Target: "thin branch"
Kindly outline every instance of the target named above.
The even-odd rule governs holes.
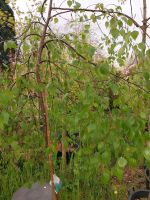
[[[108,15],[112,14],[116,14],[120,16],[123,16],[132,21],[133,23],[136,27],[141,29],[143,33],[144,29],[142,24],[141,26],[138,22],[128,15],[124,13],[120,12],[107,9],[103,10],[89,9],[81,8],[77,9],[69,8],[64,8],[54,7],[51,9],[55,10],[59,10],[63,11],[63,12],[58,13],[50,17],[52,18],[58,15],[59,15],[71,12],[88,12],[97,13],[110,14]],[[147,32],[146,35],[146,36],[150,38],[150,36]]]
[[[97,64],[89,60],[84,56],[78,52],[77,51],[76,49],[65,41],[63,40],[56,39],[55,41],[59,42],[61,42],[67,46],[69,48],[76,53],[76,55],[83,59],[84,60],[89,64],[94,65],[92,66],[97,67]],[[130,84],[135,86],[136,87],[137,87],[147,93],[150,93],[150,91],[145,89],[139,85],[133,82],[129,81],[124,78],[113,73],[109,73],[112,75]],[[50,42],[54,41],[55,40],[49,40],[47,41],[46,41],[44,45],[45,45]]]
[[[116,14],[122,16],[123,16],[129,19],[134,23],[136,27],[141,27],[139,23],[133,19],[133,18],[126,14],[121,12],[109,10],[110,9],[106,10],[107,9],[103,10],[89,9],[81,8],[77,9],[69,8],[64,8],[54,7],[51,9],[55,10],[59,10],[71,12],[89,12],[98,13],[109,14],[113,14],[111,13]],[[53,18],[53,16],[50,17]],[[64,13],[59,13],[62,14]]]
[[[133,11],[132,4],[132,0],[130,0],[130,3],[131,15],[133,19]]]
[[[42,4],[41,12],[41,16],[44,22],[46,23],[46,19],[45,19],[43,14],[44,12],[44,7],[47,1],[48,0],[44,0]]]
[[[149,17],[145,20],[148,21],[150,20],[150,17]]]

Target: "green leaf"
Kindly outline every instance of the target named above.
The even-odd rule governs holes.
[[[23,51],[26,52],[28,52],[30,48],[29,44],[25,43],[24,43],[23,47]]]
[[[150,89],[150,79],[146,81],[146,86],[148,89],[149,91]]]
[[[141,50],[144,50],[145,46],[143,42],[142,42],[138,44],[138,48]]]
[[[40,5],[37,9],[37,10],[39,13],[44,12],[45,12],[45,6],[44,8],[41,6]],[[42,9],[43,9],[43,10],[42,11]]]
[[[45,152],[47,156],[48,155],[52,153],[52,147],[47,147]]]
[[[107,185],[108,184],[110,179],[110,175],[109,172],[104,172],[101,177],[101,182],[105,185]]]
[[[141,112],[140,115],[140,116],[142,119],[146,119],[147,117],[147,116],[145,112]]]
[[[110,86],[111,89],[114,95],[117,95],[118,93],[118,85],[114,83],[113,82]]]
[[[54,18],[54,23],[58,23],[58,18]]]
[[[3,123],[7,125],[9,120],[9,113],[5,112],[2,112],[3,122]]]
[[[145,71],[147,72],[144,72],[144,77],[147,82],[150,78],[150,76],[149,72]]]
[[[131,33],[131,37],[135,40],[136,40],[139,34],[139,32],[137,31],[132,31]]]
[[[104,8],[104,4],[103,3],[100,3],[96,4],[95,8],[98,9],[103,10]]]
[[[133,21],[130,19],[129,19],[126,21],[129,26],[132,26],[133,25]]]
[[[90,54],[88,55],[92,57],[94,54],[96,50],[95,47],[91,46],[87,47],[87,53]]]
[[[111,160],[111,153],[107,151],[106,151],[101,155],[102,163],[104,163],[105,165],[109,165]]]
[[[11,144],[11,146],[14,150],[18,149],[18,142],[17,141],[13,141]]]
[[[100,151],[100,152],[104,150],[105,144],[104,146],[104,142],[100,142],[98,145],[98,151]]]
[[[0,129],[3,129],[4,128],[4,124],[2,120],[0,118]]]
[[[99,65],[100,69],[100,71],[102,74],[107,75],[109,72],[109,67],[108,63],[104,62]]]
[[[120,157],[117,162],[117,163],[120,168],[124,168],[127,164],[127,160],[123,157]]]
[[[119,30],[118,32],[117,28],[112,28],[110,31],[110,32],[113,37],[113,38],[117,39],[119,35]]]
[[[117,20],[113,17],[110,21],[110,25],[111,29],[116,29],[117,31],[116,27],[117,29],[116,24],[117,26]]]
[[[90,25],[87,24],[84,26],[85,30],[89,30],[90,29]]]
[[[146,54],[149,58],[150,56],[150,50],[149,48],[146,52]]]
[[[75,9],[79,9],[81,6],[82,5],[78,2],[75,2],[74,10]]]
[[[68,6],[71,7],[72,5],[72,1],[68,0],[70,1],[67,1]]]
[[[118,54],[118,56],[122,56],[123,55],[125,51],[125,47],[123,46],[119,49]]]
[[[83,16],[80,17],[80,22],[83,22]]]
[[[119,29],[120,28],[124,27],[123,26],[123,23],[120,19],[118,22]]]
[[[4,50],[6,51],[8,49],[16,49],[17,46],[15,41],[11,40],[7,40],[9,41],[4,42]]]
[[[109,22],[107,20],[105,23],[105,27],[108,28],[109,26]]]
[[[150,161],[150,147],[147,147],[144,151],[144,156],[147,161]]]
[[[92,22],[95,23],[96,22],[96,18],[95,14],[92,14],[90,18],[91,18]]]
[[[113,170],[113,175],[115,176],[120,180],[122,180],[123,176],[123,170],[121,168],[117,167],[116,166]]]
[[[128,162],[129,166],[133,167],[137,167],[138,165],[138,161],[135,159],[131,157],[129,159],[128,157]]]

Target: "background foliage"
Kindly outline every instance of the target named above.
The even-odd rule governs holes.
[[[54,34],[51,27],[47,30],[42,57],[40,72],[43,82],[39,85],[36,81],[35,66],[37,55],[37,49],[42,32],[42,29],[44,21],[40,18],[46,5],[41,6],[37,6],[37,15],[33,17],[31,12],[24,20],[25,27],[22,23],[20,29],[22,33],[18,39],[17,60],[15,64],[16,73],[13,81],[8,78],[8,72],[4,71],[1,77],[0,96],[0,170],[1,174],[0,179],[0,199],[6,200],[11,198],[13,192],[19,187],[25,184],[30,185],[36,180],[49,181],[49,166],[47,157],[50,151],[53,152],[54,167],[56,172],[61,178],[63,183],[63,187],[60,195],[60,199],[116,199],[123,199],[126,195],[124,185],[117,189],[117,184],[120,184],[123,178],[124,170],[127,166],[132,168],[136,168],[143,164],[144,160],[150,167],[150,147],[146,147],[146,143],[150,138],[146,125],[149,113],[150,82],[149,63],[150,50],[146,49],[144,56],[143,53],[145,45],[143,42],[137,43],[136,39],[139,33],[133,29],[134,25],[133,20],[117,14],[123,10],[119,6],[114,10],[109,11],[105,9],[103,4],[96,4],[95,10],[104,10],[100,16],[95,13],[88,16],[81,8],[78,2],[69,0],[68,3],[68,8],[78,10],[79,19],[84,23],[83,29],[78,35],[73,32],[61,35]],[[77,151],[74,159],[64,172],[57,166],[56,159],[57,150],[56,149],[57,143],[55,133],[62,133],[67,131],[70,133],[80,131],[80,149]],[[94,56],[97,49],[89,42],[90,28],[90,24],[85,23],[85,20],[89,20],[95,23],[104,19],[106,20],[105,25],[109,32],[109,36],[105,35],[101,38],[103,42],[102,49],[103,51],[103,46],[107,46],[109,56],[95,61]],[[51,139],[53,143],[51,149],[45,147],[45,142],[43,134],[41,131],[40,114],[38,104],[38,93],[46,88],[47,94],[49,121],[51,132]],[[123,70],[119,70],[118,65],[123,67],[132,51],[138,61],[134,66],[129,75],[124,74]],[[56,17],[52,17],[50,22],[55,24],[60,20]],[[46,75],[42,78],[42,69]],[[68,145],[67,139],[64,145]]]

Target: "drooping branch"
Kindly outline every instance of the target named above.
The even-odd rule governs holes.
[[[59,42],[63,43],[66,47],[74,52],[77,56],[85,61],[89,64],[95,67],[97,67],[97,63],[93,62],[94,61],[89,60],[83,55],[78,52],[72,45],[68,43],[64,40],[60,39],[56,39],[52,40],[49,40],[44,43],[44,46],[50,42],[55,41],[55,42]],[[139,89],[147,93],[150,93],[150,91],[148,90],[147,90],[140,85],[137,84],[128,80],[125,80],[127,79],[123,77],[115,74],[113,73],[109,73],[113,76],[114,76],[123,81],[126,82],[131,85],[138,88]]]
[[[111,15],[112,14],[117,14],[115,15],[126,17],[127,19],[132,21],[132,22],[136,27],[141,29],[142,31],[143,32],[144,32],[144,28],[142,24],[141,26],[135,19],[124,13],[117,11],[106,9],[102,10],[102,9],[97,10],[99,9],[94,9],[78,8],[79,9],[71,8],[64,8],[56,7],[52,7],[53,10],[59,10],[62,12],[53,15],[52,17],[51,15],[51,18],[55,17],[59,15],[71,12],[84,12],[99,13],[107,14]],[[146,36],[150,38],[150,36],[146,31]],[[144,20],[147,21],[147,20],[148,19]]]
[[[64,8],[56,7],[52,7],[53,10],[59,10],[69,12],[89,12],[96,13],[111,14],[115,14],[126,17],[127,18],[133,22],[136,27],[141,27],[141,25],[131,17],[128,15],[124,13],[120,12],[107,9],[101,10],[100,8],[99,10],[95,9],[91,9],[81,8],[77,9],[71,8]],[[59,14],[63,14],[63,12],[61,13],[57,13],[57,15]],[[54,17],[53,15],[52,18]]]

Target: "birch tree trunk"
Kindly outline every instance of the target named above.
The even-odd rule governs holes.
[[[47,95],[46,86],[43,91],[38,92],[39,100],[39,104],[41,119],[40,117],[41,121],[43,134],[45,137],[45,139],[47,147],[51,148],[52,143],[51,140],[51,134],[49,124],[48,110]],[[43,32],[41,38],[37,54],[37,60],[35,68],[36,68],[36,77],[37,83],[40,87],[40,85],[45,78],[45,76],[44,67],[43,69],[41,63],[42,57],[42,53],[43,51],[46,34],[47,29],[51,18],[52,8],[52,4],[53,0],[50,0],[49,2],[49,6],[47,18],[45,24],[43,28]],[[52,191],[52,199],[55,200],[57,199],[54,186],[54,179],[53,177],[54,173],[53,162],[52,153],[50,153],[48,157],[49,161],[50,172],[50,176]],[[41,76],[41,71],[42,73],[42,79]]]

